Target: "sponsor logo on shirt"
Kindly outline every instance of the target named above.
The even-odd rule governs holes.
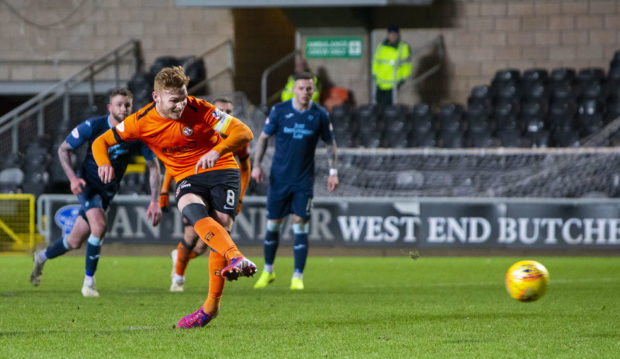
[[[164,153],[186,152],[187,152],[197,147],[197,143],[193,141],[191,141],[186,144],[188,145],[183,145],[179,146],[179,145],[174,146],[170,146],[161,148],[161,152]]]
[[[122,132],[124,132],[124,122],[119,123],[116,127],[117,131]]]
[[[305,125],[296,123],[293,127],[285,127],[283,128],[283,132],[287,134],[292,134],[293,139],[301,139],[305,136],[310,136],[313,132],[313,131],[309,129],[305,129]]]
[[[293,116],[295,115],[292,113],[287,113],[289,114],[285,115],[285,118],[288,119],[292,117]]]
[[[77,139],[79,138],[79,133],[77,128],[74,128],[71,133],[72,136]]]

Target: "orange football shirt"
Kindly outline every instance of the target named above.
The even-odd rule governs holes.
[[[201,157],[223,141],[221,133],[225,133],[234,117],[220,111],[213,105],[203,100],[188,95],[188,102],[179,121],[162,118],[155,109],[155,103],[151,103],[128,117],[113,129],[117,142],[124,141],[141,140],[150,148],[164,164],[177,183],[188,176],[196,174],[196,164]],[[199,168],[199,173],[215,170],[239,168],[232,152],[223,153],[213,168]]]

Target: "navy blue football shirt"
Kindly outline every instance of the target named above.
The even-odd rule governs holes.
[[[303,186],[313,186],[315,148],[320,137],[325,142],[331,144],[334,138],[333,128],[330,122],[328,112],[318,104],[311,102],[309,108],[304,111],[297,110],[293,105],[293,99],[278,104],[273,107],[266,121],[263,131],[268,136],[275,135],[275,150],[271,168],[270,177],[271,183],[297,184]]]
[[[108,184],[103,184],[98,175],[98,167],[94,159],[91,146],[94,140],[99,136],[112,127],[109,121],[109,115],[105,115],[88,119],[76,126],[66,138],[67,144],[74,150],[87,141],[88,141],[88,147],[86,155],[80,167],[77,172],[78,176],[83,179],[91,186],[99,191],[116,192],[132,155],[142,154],[146,161],[151,161],[154,157],[153,152],[145,145],[140,141],[123,142],[110,148],[108,152],[110,160],[115,172],[115,178]]]

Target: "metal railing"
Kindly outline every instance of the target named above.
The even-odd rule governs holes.
[[[443,36],[439,35],[438,37],[426,44],[416,48],[411,48],[411,57],[419,57],[429,52],[427,51],[435,51],[438,57],[438,62],[430,68],[417,76],[413,78],[405,79],[405,82],[399,90],[398,81],[396,74],[401,63],[402,63],[399,58],[394,67],[394,82],[392,85],[392,103],[398,103],[398,93],[405,88],[414,86],[422,82],[435,73],[440,70],[445,58],[445,46]],[[371,103],[376,103],[376,92],[377,88],[375,79],[373,75],[371,83]]]
[[[201,89],[204,89],[208,83],[227,73],[231,75],[231,82],[235,72],[234,65],[234,43],[232,39],[227,39],[201,54],[193,57],[183,63],[183,67],[186,68],[195,62],[201,60],[206,61],[210,56],[215,54],[223,48],[228,52],[226,67],[223,69],[218,71],[213,75],[207,77],[203,80],[197,83],[188,89],[188,93],[194,95],[201,95],[196,93]],[[204,95],[209,95],[205,93]]]
[[[111,68],[113,72],[112,79],[115,87],[119,87],[121,83],[121,65],[129,65],[129,77],[140,71],[143,64],[139,40],[130,40],[104,55],[88,63],[82,70],[42,92],[4,115],[0,119],[0,138],[3,138],[0,154],[7,153],[5,132],[11,130],[10,153],[17,154],[20,148],[20,125],[29,120],[36,122],[36,135],[41,136],[46,132],[45,124],[46,120],[45,110],[47,106],[58,100],[62,100],[62,123],[68,123],[70,116],[70,101],[72,90],[78,86],[87,85],[88,104],[92,106],[95,101],[95,92],[96,76]],[[35,133],[29,133],[29,141]],[[128,78],[123,80],[128,82]]]
[[[265,69],[262,74],[261,79],[261,106],[265,106],[268,104],[267,91],[267,83],[269,75],[276,69],[290,61],[296,56],[301,54],[301,50],[294,50],[283,57]],[[279,92],[273,95],[274,96],[279,95]]]

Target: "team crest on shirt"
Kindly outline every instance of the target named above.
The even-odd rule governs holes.
[[[182,128],[182,134],[187,137],[191,136],[193,133],[193,129],[190,127],[185,126],[185,127]]]

